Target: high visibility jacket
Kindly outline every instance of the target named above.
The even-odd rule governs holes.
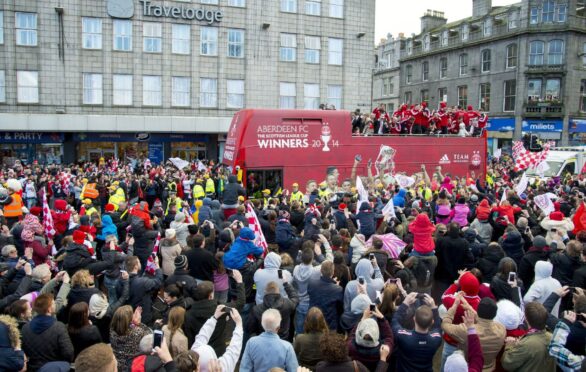
[[[321,187],[318,192],[318,195],[320,198],[327,197],[330,193],[331,192],[327,189],[322,190]]]
[[[179,212],[182,207],[182,200],[179,198],[175,198],[176,211]],[[167,202],[167,206],[165,212],[165,216],[168,215],[168,214],[170,207],[172,204],[171,198],[168,198]]]
[[[94,213],[98,213],[99,214],[98,210],[95,207],[91,206],[90,208],[85,210],[85,214],[86,216],[90,216]]]
[[[215,193],[215,187],[214,180],[210,178],[208,178],[206,182],[205,191],[207,194],[211,194]]]
[[[167,188],[169,192],[177,192],[177,184],[176,186],[175,182],[170,182],[167,184]]]
[[[114,194],[109,197],[109,203],[114,205],[115,210],[117,211],[119,206],[119,203],[127,201],[126,200],[125,195],[123,190],[121,189],[123,188],[118,188],[115,192]]]
[[[96,188],[96,183],[87,183],[82,190],[81,199],[85,199],[87,198],[91,199],[95,199],[99,197],[99,193],[97,189]]]
[[[20,195],[17,193],[13,193],[11,196],[12,200],[11,203],[4,206],[4,216],[10,218],[19,217],[23,215],[22,209],[23,205],[22,199]]]
[[[304,194],[300,191],[299,191],[291,193],[290,202],[297,201],[301,202],[303,198]]]
[[[202,199],[205,197],[205,193],[204,189],[201,185],[197,184],[193,186],[193,195],[194,199]]]

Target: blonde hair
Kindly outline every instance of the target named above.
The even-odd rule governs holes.
[[[132,319],[133,315],[133,310],[130,305],[126,305],[117,309],[113,315],[110,327],[111,331],[115,332],[119,336],[124,336],[128,333]]]
[[[185,311],[184,307],[176,306],[171,308],[168,317],[168,322],[167,327],[170,332],[170,336],[167,342],[172,357],[174,357],[178,354],[176,349],[173,345],[172,340],[178,330],[181,330],[185,320]]]
[[[71,286],[74,287],[78,286],[76,287],[88,288],[94,285],[94,279],[87,269],[81,269],[83,270],[79,270],[72,276],[71,281]]]
[[[4,324],[8,329],[8,334],[12,348],[16,349],[20,349],[21,345],[21,336],[16,319],[8,315],[0,315],[0,322]]]

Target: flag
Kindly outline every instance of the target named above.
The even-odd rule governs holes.
[[[498,159],[500,158],[502,154],[502,151],[499,147],[498,149],[494,151],[493,156],[494,158]]]
[[[111,162],[111,167],[113,172],[115,172],[119,169],[118,168],[119,163],[117,158],[113,158]]]
[[[201,160],[198,160],[198,168],[197,166],[198,171],[202,171],[205,172],[207,171],[207,167],[205,166]]]
[[[543,177],[546,171],[550,169],[550,168],[549,164],[545,161],[541,161],[536,167],[535,165],[535,169],[537,173],[540,177]]]
[[[63,191],[64,191],[68,196],[70,192],[70,182],[71,174],[63,172],[61,172],[59,176],[60,184]]]
[[[531,152],[525,149],[521,141],[515,141],[513,147],[513,156],[515,159],[515,164],[514,171],[517,172],[539,164],[544,161],[547,156],[549,149],[553,146],[553,142],[548,142],[543,145],[542,151],[538,152]]]
[[[550,198],[547,194],[543,194],[534,197],[534,201],[537,206],[541,209],[546,216],[550,216],[548,215],[553,212],[555,209],[554,205]]]
[[[517,195],[521,196],[521,195],[526,189],[528,185],[529,180],[525,172],[523,174],[520,181],[519,182],[515,187],[515,192],[516,190]]]
[[[156,271],[155,261],[154,258],[158,253],[160,244],[161,236],[160,231],[158,234],[153,248],[153,252],[149,256],[147,260],[146,269],[145,267],[145,272],[151,275],[154,275]]]
[[[507,200],[507,195],[508,189],[504,189],[503,192],[501,199],[500,203],[501,201],[501,203]]]
[[[254,244],[259,247],[263,249],[265,256],[268,250],[268,245],[265,238],[263,233],[257,216],[255,212],[250,203],[246,203],[246,213],[245,215],[248,221],[249,225],[248,227],[254,232],[255,236]]]
[[[356,182],[356,188],[358,192],[358,198],[357,209],[356,214],[360,209],[360,205],[361,207],[362,203],[367,202],[368,204],[368,192],[364,187],[362,181],[360,177],[357,177]]]
[[[415,183],[415,179],[414,178],[402,175],[396,175],[395,178],[401,188],[407,188],[411,186]]]
[[[55,236],[56,232],[54,225],[52,216],[51,211],[49,207],[46,195],[46,188],[44,188],[42,193],[43,197],[43,225],[45,234],[47,238],[51,239]]]
[[[394,218],[395,217],[396,217],[394,209],[394,205],[392,197],[382,210],[382,214],[385,215],[389,215]]]
[[[188,166],[189,166],[189,162],[179,158],[170,158],[169,161],[171,161],[172,164],[180,170]]]

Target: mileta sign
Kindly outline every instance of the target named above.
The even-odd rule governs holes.
[[[143,13],[144,16],[162,17],[168,17],[178,19],[205,21],[209,24],[212,24],[216,22],[220,22],[224,16],[222,10],[211,10],[200,8],[195,8],[185,7],[184,5],[178,6],[156,5],[151,4],[151,0],[138,0],[142,3]]]

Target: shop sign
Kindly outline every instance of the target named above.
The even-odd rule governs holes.
[[[63,133],[56,133],[34,132],[18,132],[0,132],[0,143],[36,143],[34,144],[43,143],[62,143],[64,139]]]
[[[563,120],[523,120],[522,125],[522,132],[562,132],[563,128]]]
[[[166,4],[162,2],[159,4],[150,2],[152,0],[138,0],[142,8],[142,12],[143,16],[156,17],[164,17],[178,19],[204,21],[208,24],[219,23],[224,16],[223,12],[219,9],[210,9],[186,7],[185,5],[174,6]],[[134,0],[107,0],[107,11],[108,15],[115,18],[128,19],[133,17],[134,13]]]
[[[163,162],[164,158],[164,147],[163,143],[149,143],[148,146],[148,157],[152,164],[160,164]]]
[[[515,118],[490,118],[489,116],[488,122],[486,127],[488,131],[505,132],[511,131],[511,132],[515,130]]]
[[[141,142],[148,141],[150,138],[150,134],[148,133],[137,133],[135,136],[136,140]]]
[[[73,140],[77,142],[134,142],[138,141],[143,142],[194,142],[209,142],[208,136],[202,135],[198,135],[194,133],[151,133],[141,132],[139,133],[84,133],[74,134]]]
[[[586,133],[586,119],[570,119],[569,132],[572,133]]]

